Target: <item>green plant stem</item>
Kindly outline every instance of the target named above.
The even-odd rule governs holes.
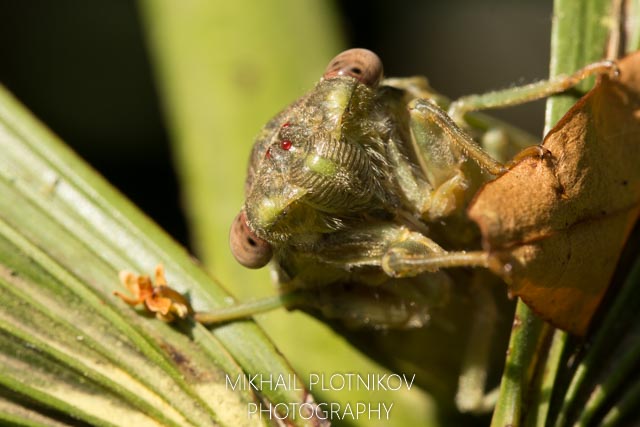
[[[546,327],[543,334],[540,321],[519,301],[516,314],[522,323],[521,327],[514,327],[505,369],[501,385],[501,391],[492,421],[493,427],[518,426],[523,424],[541,426],[546,425],[550,402],[550,394],[555,384],[561,361],[561,355],[564,351],[567,340],[563,332],[555,332],[550,348],[540,346],[543,341],[551,338],[552,330]],[[570,0],[556,0],[554,4],[550,70],[550,79],[563,74],[568,75],[588,64],[605,58],[608,37],[612,27],[611,2],[603,0],[593,0],[578,2]],[[545,121],[545,135],[549,131],[577,100],[575,92],[551,97],[547,102]],[[586,91],[594,83],[592,78],[578,86],[578,90]],[[525,353],[538,349],[546,352],[538,358]],[[523,406],[525,401],[536,406],[528,407]],[[535,377],[528,373],[534,373],[543,378]]]
[[[504,371],[500,387],[500,395],[492,418],[491,427],[511,426],[516,427],[521,425],[525,395],[531,377],[533,366],[537,356],[536,352],[544,335],[548,334],[549,330],[531,311],[522,301],[518,301]]]

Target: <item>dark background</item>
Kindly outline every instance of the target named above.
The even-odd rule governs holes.
[[[0,82],[6,86],[61,138],[182,243],[188,244],[186,226],[180,207],[178,184],[172,167],[169,143],[136,4],[133,0],[0,0]],[[349,46],[367,47],[377,52],[384,61],[386,76],[427,75],[434,87],[451,97],[480,92],[543,78],[547,75],[548,66],[552,4],[551,0],[510,1],[506,0],[480,1],[345,1],[337,3]],[[539,103],[498,113],[503,118],[538,135],[542,134],[543,104]]]

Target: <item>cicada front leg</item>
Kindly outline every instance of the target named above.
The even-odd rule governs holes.
[[[615,78],[619,73],[617,65],[611,61],[602,61],[590,64],[570,75],[561,75],[549,80],[541,81],[522,86],[475,95],[471,95],[460,98],[451,104],[447,114],[455,121],[459,123],[463,121],[466,113],[473,111],[507,107],[521,104],[548,97],[568,90],[575,86],[585,79],[595,75],[608,75]]]

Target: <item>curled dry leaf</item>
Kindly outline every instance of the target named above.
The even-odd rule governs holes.
[[[487,184],[479,191],[469,209],[469,215],[480,227],[485,249],[489,251],[491,269],[506,280],[512,294],[517,295],[539,315],[556,326],[578,335],[584,335],[613,275],[620,253],[640,212],[640,52],[620,60],[620,78],[616,80],[603,79],[569,111],[545,138],[543,145],[552,154],[543,158],[526,158],[501,177]]]

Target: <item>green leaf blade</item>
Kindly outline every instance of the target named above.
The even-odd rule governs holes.
[[[0,219],[0,329],[9,333],[0,347],[0,356],[7,357],[22,345],[38,347],[46,359],[29,359],[37,366],[45,366],[44,360],[54,360],[53,365],[47,365],[37,384],[26,385],[28,369],[14,358],[6,359],[6,366],[17,368],[3,371],[3,386],[14,389],[22,384],[22,391],[47,407],[97,425],[262,425],[265,421],[248,417],[247,404],[260,402],[251,390],[229,390],[225,377],[263,371],[294,375],[291,369],[256,326],[248,322],[226,326],[212,333],[193,325],[193,339],[188,335],[189,329],[180,330],[144,315],[126,305],[112,294],[114,290],[126,291],[118,280],[118,270],[125,269],[148,274],[158,262],[165,262],[170,280],[180,291],[188,290],[195,307],[209,309],[228,303],[228,295],[192,263],[187,253],[134,208],[28,115],[10,95],[2,90],[0,96]],[[265,396],[269,400],[284,399],[288,402],[304,401],[301,391]],[[70,387],[57,394],[54,385]],[[79,387],[85,383],[93,386],[89,389]],[[68,370],[54,371],[54,365]],[[15,412],[5,417],[21,417]]]

